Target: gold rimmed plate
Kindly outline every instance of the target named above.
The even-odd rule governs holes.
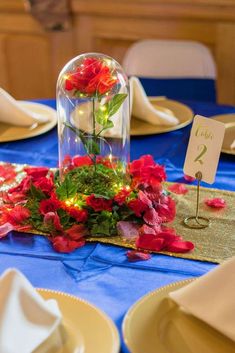
[[[190,283],[192,280],[177,282],[160,288],[148,294],[135,303],[129,310],[126,315],[123,324],[123,332],[124,340],[131,353],[216,353],[224,352],[229,353],[235,352],[235,343],[202,321],[197,319],[179,308],[174,302],[170,300],[168,296],[169,292],[176,290]]]
[[[235,148],[232,149],[231,146],[235,139],[235,113],[231,113],[233,114],[225,114],[213,116],[212,118],[225,124],[225,133],[222,148],[222,152],[225,153],[233,155],[235,155]]]
[[[39,103],[33,102],[19,101],[19,103],[22,107],[27,109],[33,112],[44,116],[48,118],[48,122],[41,124],[36,124],[36,123],[31,126],[27,127],[10,125],[11,124],[0,123],[0,142],[6,142],[20,140],[37,136],[43,134],[47,132],[57,125],[57,117],[56,110],[46,105]]]
[[[177,101],[159,97],[148,97],[152,105],[157,108],[158,106],[164,108],[171,110],[176,118],[180,121],[178,124],[173,126],[153,125],[136,118],[137,117],[132,116],[131,121],[131,127],[130,132],[132,136],[148,135],[155,134],[159,134],[168,132],[180,129],[188,125],[192,122],[194,115],[193,111],[186,105]]]
[[[57,353],[92,353],[96,352],[109,353],[118,353],[120,346],[119,335],[115,325],[109,317],[96,307],[83,300],[68,294],[56,291],[44,289],[37,289],[41,296],[46,300],[55,299],[57,302],[63,317],[61,330],[63,345],[58,349],[54,351]],[[50,353],[54,352],[53,347],[50,347]],[[54,348],[57,342],[53,342]]]

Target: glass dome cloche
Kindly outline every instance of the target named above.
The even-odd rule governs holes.
[[[57,84],[57,102],[59,149],[59,161],[60,177],[63,181],[67,173],[80,169],[79,173],[74,173],[74,180],[83,178],[82,190],[77,190],[87,194],[94,193],[99,194],[99,187],[116,192],[128,183],[127,168],[129,161],[129,136],[130,120],[129,97],[129,87],[128,80],[121,66],[112,57],[97,53],[87,53],[75,57],[64,66],[59,76]],[[80,165],[84,167],[81,171]]]

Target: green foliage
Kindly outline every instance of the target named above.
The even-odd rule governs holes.
[[[60,200],[65,200],[74,197],[78,194],[82,194],[87,195],[94,194],[98,197],[103,197],[109,199],[113,197],[116,193],[118,184],[123,184],[123,174],[118,167],[114,169],[109,168],[101,164],[97,164],[95,169],[95,165],[85,166],[79,167],[72,170],[67,173],[63,182],[58,184],[56,192]]]
[[[56,192],[57,195],[60,200],[66,200],[75,196],[77,192],[77,187],[74,183],[72,179],[72,175],[69,173],[67,174],[66,175],[64,180],[62,183],[58,183],[57,185]]]
[[[118,213],[114,212],[103,211],[100,213],[96,213],[92,215],[89,220],[89,227],[91,230],[91,235],[99,237],[100,236],[107,236],[116,235],[116,225],[119,219]]]

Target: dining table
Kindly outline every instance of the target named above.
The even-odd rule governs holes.
[[[55,252],[47,238],[43,236],[11,231],[6,238],[0,239],[0,273],[9,268],[18,268],[31,282],[36,288],[45,288],[65,292],[86,300],[104,311],[115,323],[119,331],[121,340],[121,353],[128,352],[122,333],[122,322],[129,308],[139,299],[146,294],[162,286],[178,281],[201,276],[217,266],[216,262],[200,261],[159,254],[155,254],[147,261],[129,262],[126,256],[127,249],[109,244],[90,243],[68,254]],[[184,128],[165,133],[139,136],[132,136],[130,143],[130,154],[131,160],[137,159],[142,155],[151,154],[156,162],[165,166],[168,181],[180,183],[185,183],[183,168],[191,127],[191,123]],[[41,166],[58,167],[58,144],[57,131],[56,127],[50,131],[39,136],[27,139],[0,143],[0,161]],[[213,185],[202,183],[203,186],[226,190],[235,191],[235,155],[221,153],[215,181]],[[180,100],[193,110],[194,114],[198,114],[208,117],[223,114],[235,113],[235,106],[221,105],[211,102]],[[39,99],[33,101],[45,104],[51,107],[56,108],[56,101],[52,99]],[[101,353],[97,347],[97,353]]]

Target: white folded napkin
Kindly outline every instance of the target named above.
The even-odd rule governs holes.
[[[220,265],[205,275],[197,279],[188,285],[170,293],[169,294],[170,298],[189,313],[202,320],[234,341],[235,341],[235,257],[234,257]]]
[[[231,145],[230,147],[231,149],[235,149],[235,140],[234,140]]]
[[[139,79],[133,76],[129,79],[130,87],[130,101],[131,113],[136,117],[153,125],[163,125],[172,126],[178,124],[178,119],[174,115],[172,111],[166,108],[159,106],[153,106],[150,102]]]
[[[48,121],[48,118],[46,117],[31,111],[22,106],[20,102],[16,100],[8,93],[4,90],[4,89],[0,88],[0,122],[6,123],[11,125],[20,126],[30,126],[36,123],[39,124],[44,123]]]
[[[14,269],[9,269],[0,277],[0,353],[25,353],[48,352],[44,349],[50,347],[48,339],[53,335],[61,322],[61,314],[57,305],[56,301],[52,300],[45,301],[37,292],[29,282],[21,273]],[[46,346],[42,347],[42,346],[46,341]]]

